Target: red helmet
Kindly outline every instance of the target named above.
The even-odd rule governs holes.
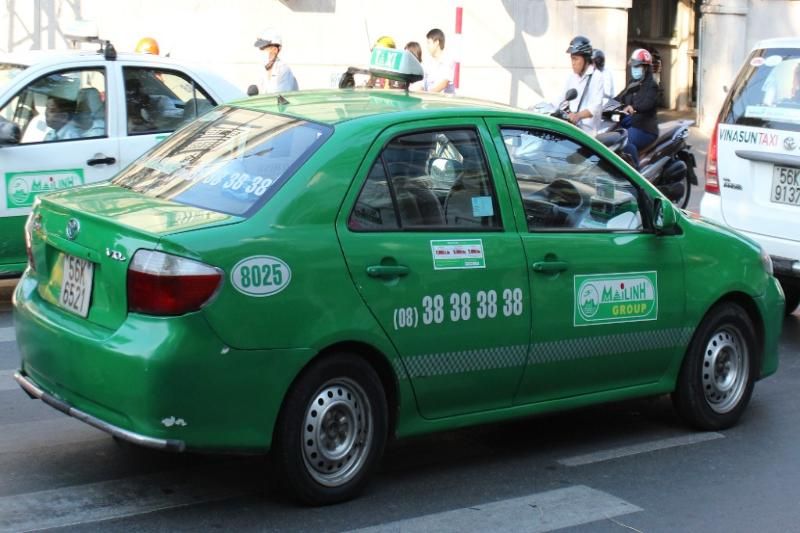
[[[629,64],[633,66],[648,65],[652,65],[652,55],[648,50],[641,48],[638,49],[634,50],[630,57]]]
[[[136,46],[135,51],[139,53],[147,53],[157,55],[159,54],[159,48],[158,44],[156,40],[150,37],[144,37],[138,41]]]

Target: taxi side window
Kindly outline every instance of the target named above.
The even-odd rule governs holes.
[[[34,81],[12,98],[0,111],[0,117],[16,124],[20,133],[20,144],[67,141],[80,139],[106,137],[107,107],[105,99],[106,89],[105,69],[98,68],[63,71],[49,74]]]
[[[496,230],[502,227],[496,198],[484,153],[476,132],[470,129],[427,131],[397,137],[389,142],[374,163],[349,218],[348,226],[355,231],[437,230],[443,231],[457,227],[461,231],[479,231]]]
[[[639,207],[639,190],[618,170],[592,150],[554,132],[507,127],[502,129],[504,144],[511,160],[526,216],[529,231],[642,231],[642,218]]]
[[[213,108],[216,104],[213,100],[193,79],[182,73],[151,68],[125,67],[124,73],[127,126],[127,134],[132,135],[172,132],[184,124],[189,122]]]

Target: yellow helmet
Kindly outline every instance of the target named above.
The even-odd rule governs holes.
[[[159,54],[159,48],[158,44],[156,40],[150,37],[146,37],[139,40],[136,46],[135,51],[139,53],[145,53],[157,55]]]
[[[390,48],[394,49],[396,46],[394,39],[389,36],[382,36],[377,39],[375,46],[377,47]]]

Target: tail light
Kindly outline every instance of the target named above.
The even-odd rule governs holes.
[[[705,191],[714,194],[720,194],[719,178],[718,173],[718,131],[719,121],[715,125],[708,149],[707,153],[706,164]]]
[[[200,309],[215,293],[222,279],[222,271],[214,267],[192,260],[160,252],[147,250],[139,250],[135,254],[128,268],[127,287],[128,311],[153,315],[179,315]]]

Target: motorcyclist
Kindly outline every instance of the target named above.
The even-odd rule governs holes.
[[[606,58],[604,52],[600,49],[594,48],[592,54],[592,61],[596,70],[603,74],[603,102],[604,106],[609,99],[613,99],[615,95],[613,76],[611,70],[605,67]]]
[[[572,70],[568,77],[562,94],[566,94],[571,89],[576,89],[578,97],[568,102],[569,109],[568,120],[593,136],[596,132],[601,116],[603,96],[603,76],[596,72],[591,60],[592,52],[592,46],[590,40],[583,36],[576,36],[570,43],[566,52],[571,56]]]
[[[639,164],[639,151],[653,142],[658,136],[657,110],[658,86],[653,76],[652,61],[652,56],[648,50],[639,48],[633,51],[629,61],[631,80],[625,88],[615,99],[624,105],[623,111],[626,115],[619,124],[628,130],[628,142],[625,149],[637,169]]]

